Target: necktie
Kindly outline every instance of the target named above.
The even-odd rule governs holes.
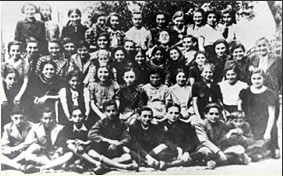
[[[229,38],[228,37],[228,31],[229,33],[228,28],[229,27],[225,27],[224,32],[222,34],[225,39]]]

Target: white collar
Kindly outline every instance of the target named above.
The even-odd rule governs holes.
[[[80,129],[77,128],[75,124],[73,126],[73,132],[78,131],[76,132],[84,131],[88,131],[88,130],[85,125],[86,124],[82,124],[82,125]]]

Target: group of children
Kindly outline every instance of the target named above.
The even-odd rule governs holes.
[[[47,172],[53,169],[60,169],[82,172],[88,170],[96,174],[102,174],[112,168],[138,171],[140,166],[151,167],[158,170],[163,170],[169,167],[199,165],[204,165],[211,170],[218,165],[231,164],[247,164],[270,156],[276,159],[281,158],[278,143],[278,131],[276,123],[279,116],[279,93],[282,87],[282,72],[281,57],[270,53],[268,40],[262,37],[256,41],[257,52],[249,57],[245,56],[245,46],[238,41],[234,14],[232,9],[224,10],[221,15],[214,10],[195,9],[191,15],[191,22],[185,25],[185,13],[180,10],[175,13],[169,26],[165,12],[157,12],[156,17],[156,27],[149,30],[144,27],[142,12],[133,12],[132,17],[133,27],[124,32],[121,26],[121,17],[116,12],[107,16],[101,13],[93,15],[92,25],[86,27],[81,22],[82,15],[80,9],[70,9],[68,13],[69,20],[60,35],[59,27],[51,19],[51,6],[43,3],[38,9],[34,4],[28,3],[23,6],[22,11],[26,18],[16,24],[15,40],[8,44],[8,56],[2,64],[1,112],[2,150],[2,169],[16,169],[26,173]],[[41,19],[37,20],[34,15],[39,12]]]

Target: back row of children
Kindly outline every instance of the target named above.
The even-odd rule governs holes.
[[[34,19],[37,8],[34,4],[25,4],[22,9],[26,17],[24,21],[18,22],[15,35],[15,41],[9,43],[8,48],[9,56],[2,65],[2,113],[1,120],[3,135],[9,141],[1,145],[9,148],[6,156],[19,164],[12,164],[14,168],[33,171],[39,168],[27,164],[23,167],[20,163],[32,158],[32,153],[42,154],[42,147],[36,148],[33,144],[47,144],[49,139],[37,141],[36,132],[42,127],[36,127],[35,132],[22,133],[22,130],[30,130],[30,122],[36,123],[40,126],[46,126],[43,131],[51,124],[50,128],[69,129],[69,132],[63,132],[59,152],[49,152],[38,163],[42,169],[53,168],[64,163],[75,155],[88,161],[98,171],[103,170],[101,163],[121,169],[137,169],[137,163],[130,160],[138,161],[138,165],[144,163],[155,168],[162,168],[195,162],[205,163],[210,168],[214,168],[216,164],[236,162],[249,163],[250,157],[255,161],[264,157],[270,150],[273,158],[281,158],[278,143],[278,132],[276,122],[279,115],[279,93],[282,77],[281,58],[268,52],[269,41],[264,37],[256,41],[257,54],[247,59],[244,45],[235,40],[237,35],[233,27],[233,14],[231,10],[223,11],[222,20],[225,24],[221,27],[219,14],[215,10],[206,11],[197,8],[192,15],[194,24],[184,25],[184,12],[178,11],[172,17],[173,26],[169,28],[166,24],[166,17],[164,13],[157,13],[156,18],[157,27],[147,31],[142,22],[142,13],[134,12],[132,17],[133,27],[124,33],[118,26],[121,22],[118,14],[110,14],[106,23],[106,16],[102,14],[96,16],[94,24],[88,29],[80,23],[82,15],[79,9],[71,9],[68,13],[69,21],[62,31],[61,36],[57,35],[59,30],[50,22],[51,6],[44,4],[40,8],[43,23]],[[23,106],[26,113],[14,112],[18,105]],[[18,115],[25,119],[19,126],[16,122]],[[11,133],[14,128],[21,133],[15,136]],[[62,151],[66,144],[71,152]],[[57,161],[50,162],[55,153]],[[85,134],[72,135],[71,131]],[[177,118],[180,125],[173,125]],[[231,131],[227,130],[227,126],[231,126]],[[32,136],[25,139],[28,133]],[[42,135],[48,137],[46,131]],[[53,139],[52,146],[56,147]],[[227,27],[231,33],[227,34]]]

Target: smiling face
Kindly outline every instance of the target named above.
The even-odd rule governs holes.
[[[13,114],[12,116],[11,114],[11,119],[14,125],[15,123],[16,127],[20,128],[24,125],[26,121],[26,117],[24,115],[20,114]]]
[[[109,20],[112,29],[117,29],[119,25],[120,21],[119,23],[119,17],[115,16],[111,16],[110,18],[110,22]]]
[[[63,45],[64,49],[68,56],[69,55],[70,56],[75,53],[75,44],[70,42],[71,43],[67,43]]]
[[[20,47],[21,49],[20,45],[11,45],[9,53],[10,57],[10,59],[12,59],[16,60],[20,58],[21,52],[21,51]]]
[[[186,84],[187,78],[187,77],[184,72],[179,72],[176,76],[176,83],[181,86],[184,86]]]
[[[178,29],[181,29],[182,28],[184,24],[184,20],[182,16],[174,18],[173,22]]]
[[[170,50],[169,54],[171,59],[175,61],[179,59],[180,55],[180,53],[176,50],[178,49],[174,49]]]
[[[140,65],[141,65],[145,62],[145,58],[143,54],[140,52],[138,52],[135,57],[135,61]]]
[[[28,54],[28,55],[33,56],[37,54],[39,50],[38,47],[38,43],[36,42],[28,42],[27,45],[26,50]]]
[[[218,122],[218,121],[220,117],[220,113],[218,109],[213,107],[214,108],[210,108],[209,111],[205,114],[205,118],[209,121],[208,122],[213,124],[217,122]]]
[[[213,71],[210,67],[206,66],[203,68],[203,70],[201,74],[202,77],[205,81],[210,82],[213,76]]]
[[[223,21],[226,26],[228,26],[232,24],[232,17],[230,13],[224,13],[222,16]]]
[[[215,52],[217,57],[220,58],[224,56],[226,51],[226,47],[224,43],[220,43],[216,45],[215,48]]]
[[[79,77],[77,76],[73,76],[68,82],[70,86],[71,89],[76,90],[78,89],[79,83]]]
[[[152,111],[149,111],[146,110],[142,111],[140,116],[140,120],[143,126],[147,127],[150,123],[152,119]]]
[[[133,52],[135,49],[135,44],[134,43],[130,41],[126,41],[124,44],[124,47],[127,52]]]
[[[8,73],[7,76],[2,80],[6,83],[6,87],[9,91],[10,90],[14,87],[17,82],[17,78],[15,73]]]
[[[98,57],[98,62],[100,66],[107,66],[109,62],[109,57],[103,54]]]
[[[36,10],[35,6],[27,4],[27,6],[26,4],[23,11],[26,16],[26,18],[30,18],[34,16],[36,12]]]
[[[226,73],[226,78],[228,82],[230,85],[234,85],[237,81],[237,74],[232,68],[230,71],[229,69]]]
[[[260,89],[263,85],[264,81],[264,77],[259,73],[255,73],[257,74],[252,74],[251,78],[251,82],[254,87]]]
[[[41,72],[45,79],[52,79],[54,77],[55,73],[55,69],[53,65],[51,64],[45,64]]]
[[[56,57],[58,57],[60,53],[60,47],[58,43],[53,42],[49,42],[48,46],[48,50],[51,56]]]
[[[109,70],[105,67],[100,67],[97,72],[97,76],[100,81],[103,82],[107,81],[108,80],[110,75]]]
[[[191,37],[187,37],[183,38],[183,46],[187,52],[188,50],[189,52],[190,48],[191,50],[194,45],[193,41]]]
[[[114,55],[114,58],[117,62],[121,62],[120,63],[124,61],[125,57],[125,52],[124,54],[123,50],[117,50]]]
[[[154,55],[155,60],[159,63],[161,63],[163,59],[163,54],[161,50],[157,50]]]
[[[40,120],[42,124],[43,124],[45,128],[49,129],[54,125],[54,121],[55,117],[53,112],[43,112],[42,116]]]
[[[198,53],[200,54],[197,54],[195,62],[196,62],[198,66],[203,66],[205,64],[206,58],[204,54],[202,53]]]
[[[200,26],[202,25],[203,17],[202,13],[200,12],[195,12],[193,15],[193,20],[195,24],[195,25]]]
[[[106,36],[100,36],[97,40],[97,45],[99,49],[103,49],[107,48],[108,44],[108,40]]]
[[[89,54],[89,51],[87,47],[83,46],[83,47],[77,49],[77,52],[82,59],[87,58]]]
[[[165,45],[169,43],[170,39],[170,36],[168,32],[166,31],[161,31],[159,35],[159,39],[158,40],[160,43]]]
[[[207,24],[213,27],[215,27],[217,22],[217,18],[215,13],[210,13],[207,17]]]
[[[234,50],[232,54],[233,59],[235,59],[239,61],[243,59],[244,55],[244,50],[240,47],[235,49]]]
[[[262,57],[263,55],[263,57],[267,55],[268,53],[268,42],[267,41],[263,39],[264,40],[260,40],[256,42],[256,46],[257,50]]]

